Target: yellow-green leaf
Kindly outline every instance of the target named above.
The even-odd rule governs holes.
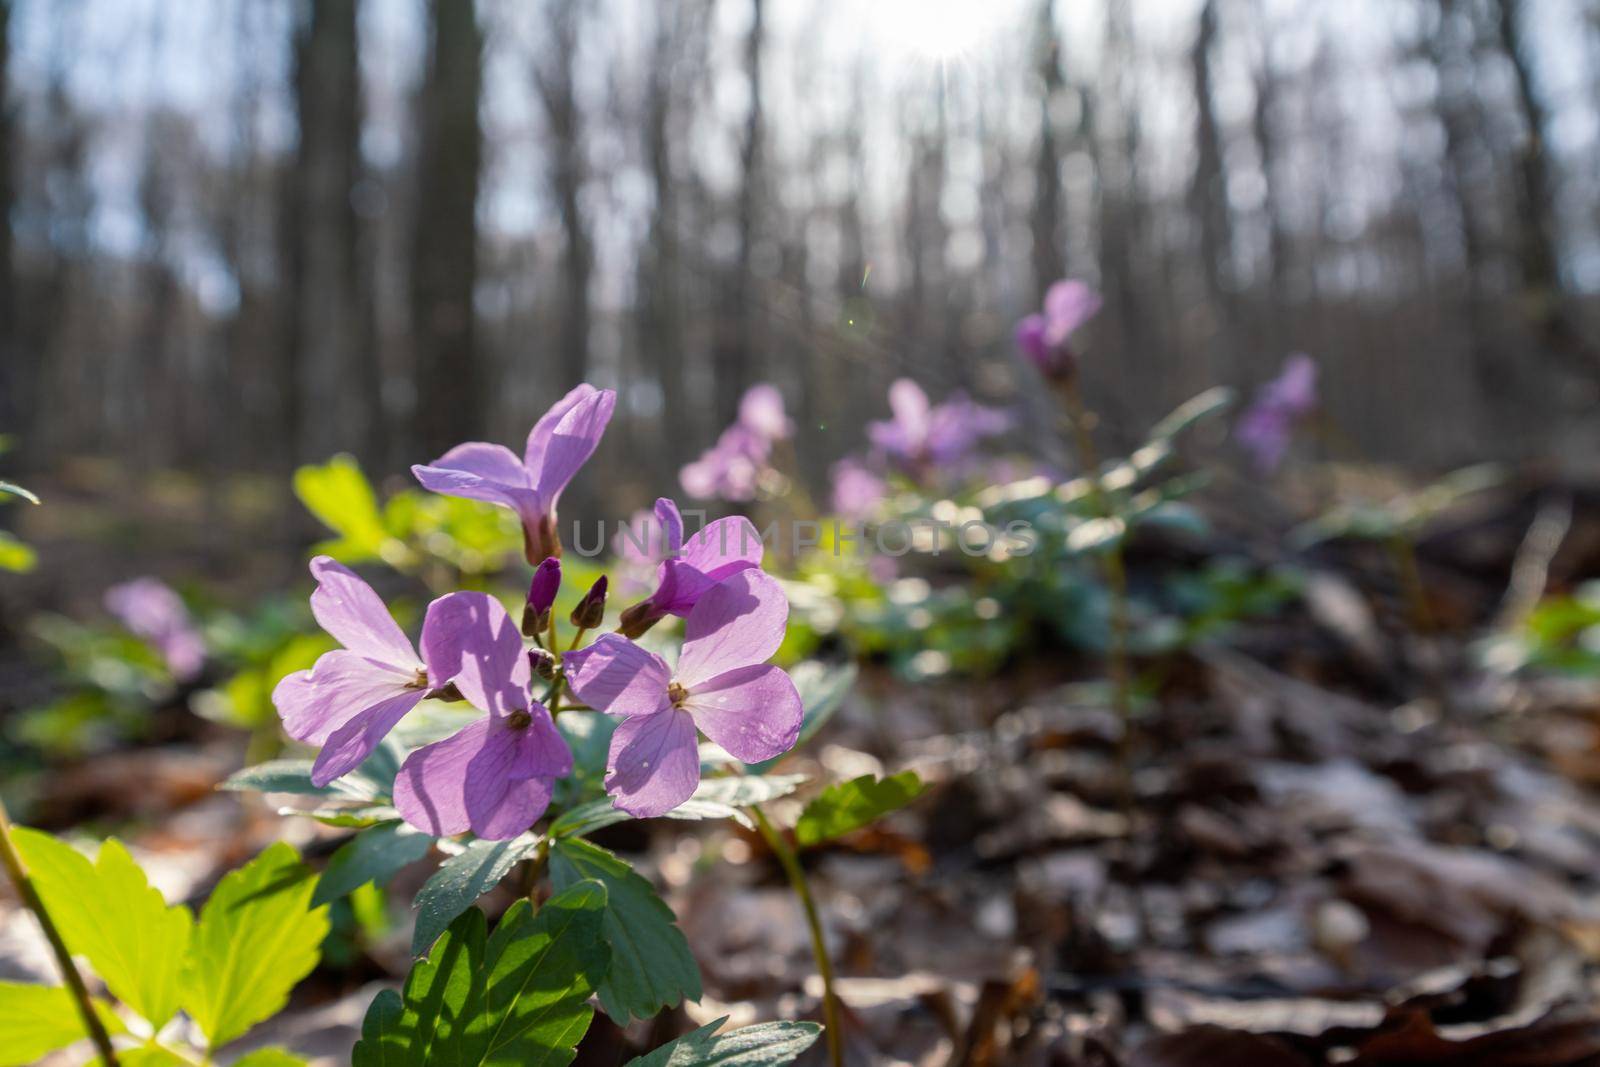
[[[0,1067],[29,1067],[51,1052],[68,1046],[87,1037],[83,1023],[72,997],[65,988],[12,982],[0,982]],[[104,1005],[96,1001],[97,1011],[110,1034],[124,1031],[119,1019]]]
[[[182,1005],[202,1030],[213,1048],[230,1041],[283,1008],[294,985],[314,968],[319,958],[319,946],[329,927],[325,907],[309,908],[316,879],[291,846],[280,842],[269,847],[246,866],[223,877],[202,910],[193,935],[190,966],[184,976]]]
[[[339,540],[318,546],[320,550],[346,563],[377,559],[388,536],[372,486],[353,457],[340,453],[324,464],[303,466],[296,470],[293,481],[295,493],[311,513],[340,536]]]
[[[125,848],[115,838],[105,841],[94,864],[72,847],[42,832],[19,827],[14,835],[37,890],[72,953],[85,957],[113,995],[157,1028],[172,1018],[178,1007],[179,982],[193,923],[187,907],[168,907],[159,890],[153,888]]]
[[[868,775],[831,786],[806,806],[795,827],[796,839],[801,846],[810,846],[833,839],[865,826],[885,815],[906,805],[920,795],[925,787],[914,771],[907,771],[881,780]]]

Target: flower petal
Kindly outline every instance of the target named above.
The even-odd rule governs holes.
[[[421,691],[406,688],[414,675],[384,665],[347,650],[340,649],[326,653],[318,659],[312,669],[292,673],[284,677],[274,689],[273,700],[288,735],[297,740],[320,746],[349,721],[377,703],[404,693]]]
[[[422,642],[431,685],[440,686],[453,682],[466,700],[480,709],[499,715],[528,707],[531,673],[519,629],[498,599],[480,592],[457,592],[438,598],[429,605],[424,623]]]
[[[421,665],[414,648],[375,591],[350,569],[326,556],[317,556],[311,561],[310,569],[319,586],[310,599],[312,611],[319,625],[352,652],[399,667]]]
[[[689,799],[699,783],[700,766],[694,721],[688,713],[674,708],[654,714],[640,715],[624,720],[612,736],[605,787],[620,809],[642,819],[663,815]]]
[[[515,510],[526,520],[536,520],[543,511],[530,471],[517,461],[515,454],[503,446],[480,442],[470,442],[454,447],[429,465],[413,465],[412,471],[424,488],[434,492],[498,504]]]
[[[526,462],[535,480],[535,487],[544,508],[553,511],[562,491],[594,452],[613,413],[617,394],[611,390],[594,390],[592,386],[574,402],[567,404],[584,387],[580,386],[543,418],[530,435]],[[563,405],[569,405],[556,421],[545,429],[552,416]]]
[[[668,707],[667,689],[671,673],[662,658],[623,637],[609,633],[601,636],[588,646],[565,655],[563,662],[569,687],[589,707],[609,714],[630,716],[647,715]]]
[[[532,473],[541,467],[544,455],[559,423],[577,404],[597,394],[600,390],[587,383],[580,383],[549,408],[538,420],[526,439],[523,466]]]
[[[732,670],[763,663],[775,653],[783,640],[789,607],[785,594],[776,580],[758,569],[747,569],[732,575],[705,592],[687,616],[684,642],[676,673],[677,681],[692,689],[700,682]]]
[[[749,519],[742,516],[732,516],[711,522],[684,542],[681,559],[715,582],[748,566],[760,566],[764,552],[764,546],[759,531]]]
[[[485,839],[508,839],[526,831],[543,813],[551,799],[552,783],[548,777],[527,777],[527,730],[513,730],[500,721],[482,717],[448,738],[414,751],[403,763],[394,785],[394,803],[409,825],[439,837],[470,831]]]
[[[683,522],[678,507],[670,498],[658,498],[653,509],[654,517],[658,527],[659,543],[654,546],[654,558],[662,558],[680,553],[684,546]]]
[[[389,697],[352,715],[329,736],[314,762],[311,777],[313,784],[319,787],[356,769],[378,746],[399,721],[424,698],[425,692],[419,689],[411,689]]]
[[[697,726],[711,739],[742,762],[757,762],[772,758],[789,750],[797,741],[804,714],[803,704],[795,686],[788,674],[776,666],[762,665],[742,668],[719,675],[693,687],[684,708],[691,713]]]

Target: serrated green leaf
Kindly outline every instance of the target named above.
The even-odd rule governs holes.
[[[670,908],[658,896],[653,886],[617,856],[579,837],[556,840],[550,854],[550,873],[553,885],[561,890],[587,879],[599,880],[607,889],[604,932],[613,949],[612,965],[598,992],[605,1013],[621,1026],[631,1019],[648,1019],[664,1008],[677,1006],[685,998],[698,1001],[702,992],[700,971]]]
[[[218,788],[230,791],[252,791],[324,796],[373,802],[387,799],[387,784],[366,775],[364,767],[322,786],[315,785],[311,780],[312,760],[276,759],[242,769],[222,782]]]
[[[754,825],[741,809],[792,793],[807,778],[802,775],[750,775],[741,777],[711,778],[702,780],[691,799],[663,817],[685,821],[731,818],[747,827]],[[552,821],[549,830],[550,837],[584,836],[602,828],[629,820],[634,817],[615,807],[612,797],[606,796],[571,808]]]
[[[282,842],[271,845],[247,865],[224,876],[210,896],[194,929],[190,966],[184,976],[182,1005],[214,1048],[237,1037],[283,1008],[294,985],[314,968],[319,958],[319,947],[329,927],[325,908],[309,906],[316,880],[292,847]]]
[[[119,1050],[117,1056],[120,1067],[193,1067],[191,1062],[164,1048],[148,1047]]]
[[[88,1037],[72,995],[64,988],[6,981],[0,981],[0,1067],[30,1067],[49,1053],[66,1047]],[[124,1027],[108,1006],[96,1000],[95,1007],[110,1034],[122,1033]]]
[[[531,834],[525,834],[515,839],[502,841],[477,840],[472,842],[460,853],[445,861],[418,893],[414,901],[418,913],[412,941],[412,955],[422,955],[445,930],[482,895],[497,886],[516,863],[532,854],[541,839]]]
[[[42,832],[18,827],[14,837],[40,895],[72,953],[85,957],[112,994],[158,1029],[177,1012],[180,980],[194,922],[186,907],[168,907],[159,890],[150,886],[143,872],[118,840],[107,839],[94,863],[72,847]]]
[[[296,470],[293,479],[294,491],[305,507],[324,524],[339,535],[339,540],[317,546],[319,550],[349,564],[380,558],[384,544],[389,535],[379,511],[375,494],[370,483],[353,457],[340,453],[321,465],[305,465]]]
[[[492,938],[486,938],[483,914],[475,908],[456,918],[435,944],[428,958],[414,965],[401,996],[386,990],[373,1001],[352,1058],[354,1067],[422,1067],[426,1065],[562,1067],[569,1063],[593,1016],[588,1001],[609,966],[610,953],[601,935],[606,895],[603,885],[586,881],[554,896],[535,914],[524,900],[507,910]]]
[[[866,826],[885,815],[910,803],[923,792],[924,786],[915,772],[906,771],[884,779],[866,775],[830,786],[806,805],[795,827],[796,840],[804,848],[828,841]]]
[[[311,901],[313,906],[329,903],[370,882],[381,886],[402,868],[421,859],[432,847],[433,839],[401,822],[387,822],[363,830],[339,848],[330,859],[319,879]]]
[[[728,1021],[726,1016],[628,1062],[627,1067],[782,1067],[792,1062],[815,1042],[823,1030],[819,1024],[808,1022],[779,1022],[753,1025],[720,1035],[716,1032]]]

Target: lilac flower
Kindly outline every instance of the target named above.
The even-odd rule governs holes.
[[[197,631],[183,602],[176,592],[156,577],[140,577],[107,589],[104,600],[106,607],[131,633],[152,645],[158,651],[174,678],[181,682],[192,680],[202,669],[206,651],[203,639]]]
[[[888,494],[885,481],[858,459],[846,457],[831,468],[833,510],[840,516],[853,519],[863,519],[873,514]]]
[[[1275,471],[1287,453],[1295,426],[1315,410],[1318,403],[1316,385],[1317,367],[1311,357],[1301,352],[1288,357],[1280,375],[1262,387],[1253,403],[1241,416],[1236,432],[1239,441],[1251,454],[1257,469],[1264,474]]]
[[[347,568],[324,555],[312,559],[310,569],[319,584],[310,601],[317,622],[345,647],[321,655],[311,669],[288,674],[276,687],[272,698],[290,738],[322,747],[313,765],[312,782],[320,787],[356,768],[378,745],[391,729],[426,696],[437,673],[429,670],[372,588]]]
[[[1041,312],[1028,315],[1017,324],[1014,338],[1020,350],[1046,377],[1059,378],[1071,373],[1076,368],[1076,357],[1070,345],[1073,334],[1097,314],[1102,307],[1102,297],[1087,284],[1072,279],[1055,282],[1047,291]]]
[[[745,569],[707,590],[687,616],[685,641],[675,671],[658,656],[615,634],[605,634],[591,645],[565,657],[568,685],[590,708],[625,717],[612,737],[605,783],[619,808],[640,818],[668,813],[692,795],[701,777],[696,728],[741,761],[754,762],[775,757],[795,745],[804,711],[795,685],[784,671],[765,662],[775,653],[784,636],[789,604],[776,580],[756,569]]]
[[[404,760],[394,784],[394,804],[409,825],[435,836],[453,835],[470,830],[482,839],[511,839],[529,828],[543,814],[551,799],[554,779],[571,773],[572,755],[546,708],[530,696],[531,667],[516,626],[500,602],[484,593],[456,592],[431,604],[423,634],[423,648],[440,681],[449,680],[469,704],[488,713],[445,739],[414,751]]]
[[[555,518],[559,495],[594,451],[614,411],[616,393],[584,384],[577,386],[540,418],[528,436],[522,460],[504,446],[473,441],[454,447],[429,465],[413,465],[413,473],[424,487],[435,492],[499,504],[517,513],[523,525],[526,557],[531,564],[561,553]]]
[[[979,440],[1004,432],[1011,423],[1006,412],[974,403],[959,392],[940,405],[931,405],[925,392],[913,380],[899,379],[889,389],[889,402],[893,416],[892,420],[869,423],[868,438],[891,462],[913,477],[923,478],[937,468],[955,467],[967,460]]]
[[[663,497],[656,502],[654,516],[660,531],[661,554],[657,565],[655,589],[648,598],[624,611],[618,630],[626,637],[637,637],[667,615],[686,617],[706,592],[722,580],[738,572],[760,566],[764,548],[759,532],[748,519],[738,515],[713,521],[686,541],[680,512],[673,501]]]
[[[793,425],[786,413],[780,391],[770,383],[760,383],[748,389],[741,399],[737,420],[722,432],[716,444],[680,471],[680,481],[685,492],[697,499],[716,499],[741,502],[754,499],[765,474],[769,471],[773,443],[792,435]]]

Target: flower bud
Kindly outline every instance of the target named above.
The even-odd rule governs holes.
[[[549,626],[551,610],[561,582],[561,571],[559,559],[553,556],[545,559],[538,567],[531,582],[521,622],[521,631],[524,636],[532,637],[544,631]]]
[[[592,629],[597,627],[603,622],[607,589],[607,576],[601,575],[571,613],[570,620],[573,625],[581,629]]]
[[[617,630],[620,635],[632,639],[637,638],[654,626],[666,613],[655,606],[654,597],[633,605],[622,612]]]
[[[528,649],[528,656],[533,675],[547,681],[554,680],[557,669],[557,664],[555,658],[549,651],[539,648]]]

